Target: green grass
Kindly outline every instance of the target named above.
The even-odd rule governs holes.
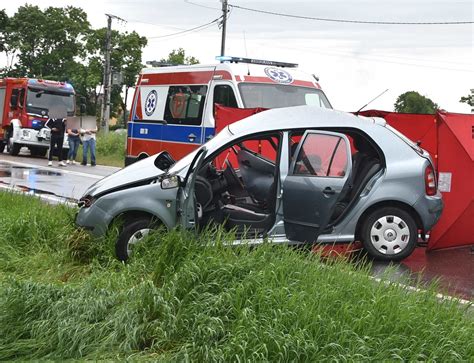
[[[73,227],[74,210],[61,206],[48,206],[30,197],[0,193],[0,360],[133,359],[168,361],[381,361],[385,360],[472,361],[474,357],[474,322],[471,313],[455,302],[441,302],[435,296],[434,288],[425,293],[410,292],[394,284],[379,284],[369,278],[368,268],[339,261],[321,261],[320,257],[292,249],[267,245],[252,249],[246,247],[232,248],[225,245],[231,236],[219,230],[205,233],[199,237],[184,231],[159,231],[142,244],[130,263],[122,264],[113,258],[114,231],[107,239],[95,240]]]
[[[98,133],[96,143],[96,164],[120,167],[124,166],[126,150],[126,140],[127,136],[126,133],[119,134],[112,131],[106,135],[101,132]],[[82,160],[83,150],[82,145],[80,145],[77,154],[76,161],[81,162]],[[88,163],[90,163],[90,153],[88,156]]]

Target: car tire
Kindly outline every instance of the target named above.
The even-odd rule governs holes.
[[[0,154],[4,152],[6,146],[6,142],[4,142],[0,141]]]
[[[116,257],[121,261],[127,261],[133,252],[133,245],[137,243],[152,231],[157,229],[157,223],[153,221],[148,218],[140,218],[128,222],[123,226],[122,230],[117,239],[115,246]]]
[[[418,238],[418,230],[414,218],[406,211],[396,207],[383,207],[372,212],[366,217],[362,225],[360,236],[365,250],[370,257],[376,260],[387,261],[398,261],[403,259],[410,255],[416,246]]]
[[[30,148],[30,152],[31,156],[40,157],[45,157],[48,150],[49,149],[43,148]]]

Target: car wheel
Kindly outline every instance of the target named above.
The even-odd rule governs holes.
[[[362,242],[365,249],[369,256],[377,260],[393,261],[397,261],[407,257],[412,253],[416,245],[418,234],[417,226],[412,216],[407,212],[401,209],[394,207],[386,207],[374,211],[367,216],[362,226],[361,235]]]
[[[115,249],[117,258],[122,261],[126,261],[133,253],[134,246],[142,240],[146,236],[152,231],[156,229],[157,227],[156,223],[155,223],[148,218],[139,218],[141,219],[134,220],[125,224],[116,242]]]

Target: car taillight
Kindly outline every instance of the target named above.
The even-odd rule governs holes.
[[[426,195],[431,196],[436,195],[437,191],[435,175],[434,170],[431,164],[426,167],[425,172],[425,185]]]

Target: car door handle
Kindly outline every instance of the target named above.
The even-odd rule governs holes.
[[[336,193],[335,190],[329,187],[326,187],[323,191],[324,194],[329,195],[334,195]]]
[[[190,142],[194,142],[196,139],[196,135],[192,133],[188,135],[188,139]]]

